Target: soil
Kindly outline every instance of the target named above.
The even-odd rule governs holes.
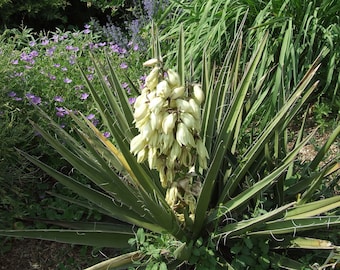
[[[97,252],[94,254],[91,248],[84,249],[84,247],[39,240],[24,239],[20,240],[16,239],[7,239],[4,241],[0,237],[0,244],[2,241],[2,245],[0,248],[0,270],[33,270],[37,269],[41,270],[62,269],[68,270],[83,269],[92,265],[99,261],[105,260],[105,256],[110,257],[115,254],[113,250],[107,250],[104,252]],[[311,161],[317,153],[317,149],[321,147],[330,135],[326,133],[317,133],[313,139],[301,151],[298,157],[301,162]],[[329,151],[329,155],[325,162],[339,155],[340,142],[338,141],[332,145]],[[334,192],[340,195],[340,182],[337,189],[335,186]],[[6,248],[9,250],[5,252]]]
[[[106,259],[106,257],[113,256],[115,255],[114,250],[95,251],[90,247],[85,247],[48,241],[37,240],[33,239],[6,239],[6,243],[2,243],[11,250],[0,255],[0,270],[54,270],[58,269],[63,270],[71,270],[84,269]]]

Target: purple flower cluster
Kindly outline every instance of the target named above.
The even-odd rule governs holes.
[[[64,117],[69,114],[69,111],[66,109],[62,107],[56,107],[56,116],[61,118]]]
[[[97,126],[99,124],[99,120],[96,118],[94,114],[89,114],[86,118],[91,121],[94,126]]]
[[[72,100],[67,96],[63,97],[63,93],[47,98],[43,100],[37,93],[33,93],[31,89],[55,89],[60,93],[60,88],[69,93],[73,91],[78,100],[77,104],[86,111],[92,106],[88,101],[90,95],[84,90],[85,86],[80,83],[81,77],[82,76],[74,76],[74,65],[77,61],[81,65],[88,65],[88,62],[83,62],[84,58],[76,58],[80,55],[84,55],[88,49],[94,50],[99,49],[99,55],[104,48],[120,62],[120,68],[126,70],[129,66],[127,57],[130,50],[139,51],[139,46],[136,41],[139,28],[139,24],[137,20],[131,24],[131,31],[135,33],[130,41],[121,34],[117,41],[93,42],[97,39],[86,38],[87,42],[77,43],[72,39],[70,43],[67,39],[71,35],[68,33],[58,33],[35,40],[29,41],[29,46],[25,50],[18,54],[13,54],[14,58],[11,62],[13,66],[13,73],[11,73],[10,78],[20,77],[25,83],[24,94],[26,85],[30,91],[20,97],[16,92],[12,91],[8,92],[8,97],[16,101],[26,100],[25,104],[29,104],[40,105],[50,107],[51,104],[58,121],[68,121],[66,117],[72,111],[65,108],[69,105],[63,104],[66,100]],[[81,40],[83,34],[89,35],[92,31],[90,25],[85,25],[85,29],[81,32],[72,34],[72,38]],[[97,82],[97,76],[93,67],[88,67],[86,75],[89,81]],[[96,126],[99,124],[99,120],[91,113],[87,118]],[[128,83],[124,82],[121,86],[129,93],[131,92]],[[103,136],[108,138],[112,135],[108,132],[104,132]],[[121,30],[112,26],[111,30],[116,31]],[[134,97],[129,99],[131,104],[135,101]],[[32,83],[38,83],[40,84],[31,87]],[[56,44],[64,40],[63,44]],[[63,122],[63,126],[67,125]],[[79,74],[77,69],[77,75]]]
[[[16,92],[12,91],[8,93],[8,96],[12,98],[12,99],[16,101],[20,101],[23,99],[20,97],[18,97]]]
[[[32,104],[39,105],[41,102],[41,97],[35,95],[31,93],[27,93],[26,96]]]
[[[169,1],[167,0],[160,1],[150,0],[143,0],[143,7],[149,21],[153,20],[156,14],[158,14],[163,11],[164,11],[167,6],[169,5]]]
[[[31,65],[34,65],[35,61],[35,58],[40,54],[35,50],[34,50],[29,53],[23,52],[20,56],[20,60],[25,62]],[[18,63],[17,61],[16,63]]]

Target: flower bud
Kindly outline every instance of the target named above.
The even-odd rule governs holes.
[[[149,112],[148,104],[144,103],[140,104],[137,108],[136,106],[134,113],[133,114],[135,121],[138,121],[145,117]]]
[[[198,156],[199,164],[201,168],[206,169],[207,167],[207,158],[209,158],[209,155],[207,150],[202,140],[201,139],[197,139],[199,140],[196,140],[196,149]]]
[[[193,136],[189,131],[187,127],[186,127],[184,123],[179,123],[177,126],[176,139],[178,143],[182,146],[195,146],[195,144]]]
[[[167,178],[167,176],[164,171],[164,167],[159,169],[158,168],[159,173],[160,181],[163,188],[167,188],[168,183]]]
[[[188,100],[190,101],[189,102],[191,109],[192,115],[198,120],[200,120],[201,116],[201,113],[199,104],[192,98]]]
[[[181,156],[182,149],[180,144],[176,141],[174,141],[171,148],[170,153],[168,157],[169,160],[173,162],[172,163],[179,157]]]
[[[196,100],[199,105],[203,103],[204,99],[204,95],[203,91],[200,86],[201,85],[195,84],[193,87],[193,96],[195,100]]]
[[[147,124],[150,120],[149,114],[149,110],[148,112],[144,117],[140,118],[137,121],[135,118],[135,125],[136,127],[139,131],[143,129],[143,126]]]
[[[160,69],[159,67],[154,67],[149,74],[145,79],[145,83],[150,82],[148,81],[156,80],[154,79],[158,80],[159,73]]]
[[[130,143],[130,152],[134,154],[134,155],[138,153],[140,151],[145,148],[146,144],[146,142],[145,140],[141,134],[139,134],[133,138]]]
[[[140,163],[144,162],[147,159],[148,155],[148,150],[147,148],[143,148],[142,150],[138,152],[137,157],[137,162]]]
[[[163,80],[157,84],[156,91],[157,96],[161,97],[165,99],[166,99],[170,96],[171,92],[171,89],[167,81],[165,80]]]
[[[208,152],[202,140],[203,139],[197,139],[196,142],[196,147],[198,155],[203,157],[208,158],[209,156]]]
[[[188,101],[187,101],[183,99],[176,99],[176,104],[178,109],[182,112],[192,112],[193,109],[192,108]]]
[[[173,183],[171,187],[168,189],[167,190],[165,199],[169,205],[169,206],[173,208],[176,204],[177,203],[178,191],[177,187],[175,183]]]
[[[140,131],[140,135],[141,133],[143,137],[144,137],[147,142],[149,138],[153,136],[152,135],[156,132],[152,129],[150,121],[148,121],[141,127]]]
[[[185,87],[183,86],[179,86],[181,87],[177,87],[173,89],[170,97],[172,98],[170,99],[175,99],[183,97],[185,91]]]
[[[174,127],[175,127],[176,122],[177,118],[175,114],[176,113],[171,113],[164,117],[162,124],[162,129],[165,134],[168,134],[172,132]]]
[[[147,95],[142,93],[142,94],[137,97],[135,101],[133,106],[135,109],[142,105],[143,103],[144,105],[147,101]]]
[[[199,156],[198,157],[199,166],[203,169],[207,169],[208,165],[207,164],[207,159]]]
[[[167,134],[160,134],[162,143],[160,150],[161,153],[166,155],[168,156],[169,151],[171,148],[175,139],[173,134],[171,133]]]
[[[150,99],[149,107],[150,111],[156,113],[156,114],[160,112],[165,104],[165,99],[160,97],[156,97],[151,100]]]
[[[180,78],[178,73],[170,69],[166,71],[168,75],[167,80],[170,86],[170,87],[174,88],[180,86]]]
[[[157,64],[159,64],[159,60],[155,58],[151,58],[153,59],[150,59],[143,63],[143,66],[146,67],[152,67],[156,65]]]
[[[186,167],[191,167],[192,165],[192,155],[190,151],[186,148],[183,148],[182,151],[181,155],[179,159],[180,159],[180,163]]]
[[[147,140],[149,146],[152,147],[158,147],[160,142],[160,137],[158,133],[156,132],[154,133],[153,133],[151,137],[148,138],[148,142]]]
[[[180,119],[185,125],[188,129],[199,129],[198,125],[198,121],[194,118],[192,114],[184,112],[183,112],[181,113],[180,114]]]
[[[151,90],[154,90],[156,87],[158,83],[158,78],[154,78],[156,79],[149,80],[145,82],[147,87]]]
[[[158,130],[160,129],[162,125],[163,115],[159,113],[157,114],[153,112],[150,115],[150,120],[151,128],[154,130]]]
[[[155,169],[156,168],[157,156],[157,148],[153,147],[150,147],[148,153],[148,160],[149,166],[151,169]]]

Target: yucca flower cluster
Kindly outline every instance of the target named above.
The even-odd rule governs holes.
[[[199,190],[197,187],[199,183],[193,183],[193,176],[197,169],[196,164],[202,169],[207,169],[207,163],[208,153],[200,136],[201,118],[201,105],[204,100],[204,94],[199,84],[186,85],[181,85],[179,74],[172,69],[164,70],[157,59],[151,59],[143,64],[153,68],[146,78],[144,87],[134,103],[134,114],[135,126],[139,130],[139,134],[131,140],[130,147],[130,151],[137,156],[137,161],[141,163],[147,160],[150,168],[158,171],[162,186],[167,189],[166,200],[172,208],[177,210],[188,204],[191,213],[194,213],[195,203],[195,198]]]

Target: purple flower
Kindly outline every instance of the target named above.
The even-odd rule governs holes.
[[[56,107],[56,112],[57,110],[56,115],[58,117],[64,117],[64,116],[69,114],[69,113],[65,108],[61,107]]]
[[[103,135],[105,138],[109,138],[111,136],[110,132],[104,132]]]
[[[62,67],[61,70],[65,72],[66,71],[68,70],[67,67]]]
[[[33,40],[34,41],[30,41],[29,44],[30,47],[34,47],[36,44],[37,43]]]
[[[49,44],[49,40],[45,37],[41,42],[42,45],[44,46]]]
[[[56,43],[58,42],[59,38],[59,36],[55,34],[56,35],[53,35],[51,39]]]
[[[94,75],[93,74],[90,74],[86,75],[86,76],[89,81],[93,80]]]
[[[127,50],[125,48],[121,48],[119,52],[119,53],[123,55],[120,56],[122,56],[127,53]]]
[[[91,30],[90,29],[87,29],[83,30],[84,35],[85,34],[87,34],[91,33]]]
[[[36,105],[41,103],[41,98],[37,96],[34,96],[31,100],[33,104],[37,104]]]
[[[16,101],[21,101],[23,99],[19,97],[17,97],[12,98]]]
[[[66,77],[64,80],[64,82],[68,84],[72,82],[72,79]]]
[[[138,51],[139,47],[139,45],[138,44],[134,44],[133,49],[134,51]]]
[[[17,95],[14,91],[12,91],[8,93],[8,96],[13,98],[14,97]]]
[[[120,47],[116,44],[114,44],[110,46],[110,48],[113,52],[118,53],[120,52]]]
[[[74,85],[74,89],[77,91],[84,89],[84,86],[82,85],[76,85],[75,87]]]
[[[123,81],[122,86],[124,89],[128,88],[128,83],[127,82],[124,82]]]
[[[21,53],[20,57],[22,61],[29,62],[32,60],[32,57],[28,54],[24,52],[22,53]]]
[[[33,50],[32,52],[31,50],[30,56],[33,58],[38,56],[39,54],[37,51]]]
[[[15,72],[14,75],[14,77],[22,77],[23,76],[23,72]]]
[[[46,49],[46,56],[52,56],[53,55],[56,48],[56,46],[53,46],[53,47]]]
[[[49,76],[50,80],[56,80],[56,76],[51,74],[47,75]]]
[[[64,102],[64,99],[60,96],[55,96],[54,99],[54,101],[60,102]]]
[[[32,103],[36,105],[40,104],[41,102],[41,98],[37,96],[33,95],[35,94],[27,93],[26,96],[30,101]]]
[[[75,55],[71,55],[69,59],[69,63],[72,65],[76,64],[75,63],[76,56]]]
[[[99,124],[99,120],[97,119],[93,119],[92,123],[95,127],[96,126]]]
[[[60,64],[55,64],[52,66],[59,68],[60,66]]]
[[[124,69],[128,68],[128,66],[126,62],[122,62],[120,65],[120,68]]]
[[[136,97],[130,97],[128,100],[131,105],[135,103],[136,99]]]
[[[89,114],[86,118],[89,120],[95,119],[95,115],[93,114]]]
[[[82,93],[80,99],[82,100],[86,100],[89,96],[89,94],[87,93]]]
[[[13,60],[10,62],[14,65],[17,65],[19,61],[16,59],[14,60]]]
[[[79,47],[74,47],[71,45],[66,45],[65,49],[66,47],[66,51],[67,50],[76,52],[79,51]]]

